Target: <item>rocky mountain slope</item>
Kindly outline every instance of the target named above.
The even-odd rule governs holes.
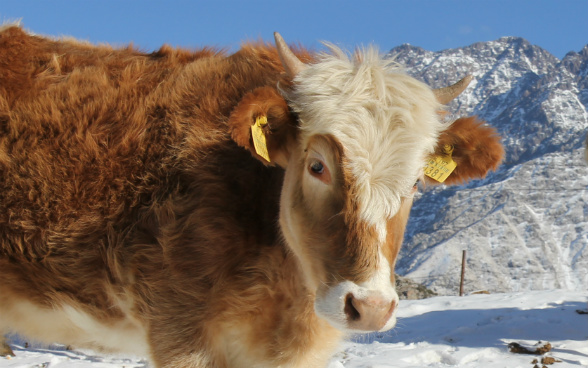
[[[585,290],[588,284],[588,167],[584,161],[583,143],[588,129],[588,45],[579,52],[570,52],[562,60],[520,38],[507,37],[494,41],[474,44],[463,48],[432,52],[408,44],[391,49],[389,56],[407,67],[409,73],[435,87],[447,85],[470,73],[476,78],[461,96],[450,104],[448,110],[456,116],[477,115],[498,129],[506,149],[506,159],[501,168],[486,178],[460,187],[426,187],[413,207],[404,245],[397,266],[398,273],[424,284],[440,294],[456,294],[459,289],[462,250],[467,250],[465,292],[481,289],[493,292],[550,289]]]

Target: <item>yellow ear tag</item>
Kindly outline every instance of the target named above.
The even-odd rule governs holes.
[[[251,126],[252,137],[255,148],[256,153],[263,158],[269,162],[270,162],[269,154],[267,150],[266,138],[263,132],[262,127],[268,123],[266,116],[261,116],[256,119],[255,124]]]
[[[452,155],[453,147],[445,144],[444,149],[445,155],[438,155],[434,156],[429,160],[425,166],[424,173],[427,176],[439,182],[443,183],[447,178],[454,170],[457,165],[454,160],[453,162]]]

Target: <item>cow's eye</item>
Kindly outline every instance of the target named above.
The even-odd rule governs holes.
[[[331,184],[331,174],[328,167],[320,160],[314,159],[309,162],[308,170],[310,175],[326,184]]]
[[[417,187],[420,182],[420,179],[417,179],[413,186],[415,189]]]
[[[324,166],[322,162],[318,161],[313,161],[315,162],[312,162],[309,168],[312,173],[316,175],[320,175],[323,174],[324,170]]]

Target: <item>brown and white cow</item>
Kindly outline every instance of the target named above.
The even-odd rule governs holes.
[[[451,146],[457,167],[446,182],[452,184],[483,176],[500,163],[504,151],[494,130],[471,117],[448,124],[441,122],[441,107],[465,88],[468,80],[435,92],[369,47],[350,56],[332,45],[329,52],[312,55],[300,48],[292,52],[276,34],[276,46],[249,43],[232,55],[211,49],[189,51],[164,47],[153,53],[29,35],[18,26],[4,26],[0,31],[0,327],[41,341],[149,356],[156,367],[323,367],[342,337],[355,332],[388,330],[394,326],[397,303],[393,272],[416,187],[427,159]],[[267,141],[255,148],[251,132],[256,130]]]

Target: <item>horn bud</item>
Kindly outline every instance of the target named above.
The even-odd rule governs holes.
[[[468,75],[451,86],[435,89],[433,91],[439,103],[446,105],[462,93],[469,84],[473,79],[472,75]]]
[[[278,53],[278,54],[287,74],[292,78],[293,78],[302,70],[306,67],[291,50],[286,43],[282,37],[278,32],[274,32],[275,41]]]

